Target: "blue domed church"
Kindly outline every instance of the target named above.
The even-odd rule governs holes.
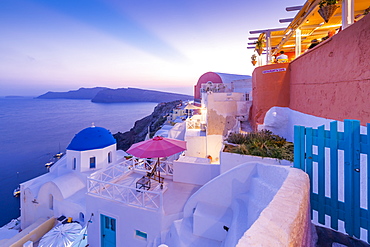
[[[116,163],[118,159],[124,159],[125,152],[121,150],[116,151],[116,141],[108,129],[92,126],[82,130],[74,136],[67,148],[66,154],[53,165],[47,173],[21,184],[21,219],[22,229],[27,227],[40,221],[47,221],[49,218],[51,222],[62,215],[84,224],[89,219],[85,219],[86,211],[86,207],[87,177],[98,170],[106,168]]]
[[[91,169],[97,169],[106,168],[110,164],[116,161],[116,141],[112,135],[107,129],[100,127],[90,127],[83,130],[76,134],[67,148],[67,167],[72,170],[76,170],[82,172],[91,171]]]

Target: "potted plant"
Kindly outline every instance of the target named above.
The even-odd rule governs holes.
[[[370,11],[370,5],[366,10],[365,8],[363,15],[367,15]]]
[[[338,5],[338,0],[321,0],[319,3],[319,8],[318,12],[320,15],[325,21],[327,23],[334,13],[339,6]]]
[[[288,141],[284,138],[274,134],[268,130],[262,130],[257,132],[251,132],[246,134],[236,133],[230,133],[227,139],[227,143],[224,148],[223,152],[227,152],[240,154],[274,158],[282,160],[294,161],[294,144]]]
[[[255,42],[256,46],[256,47],[255,49],[258,54],[261,55],[263,51],[263,41],[264,40],[260,39]]]
[[[251,57],[252,61],[251,61],[253,65],[254,66],[255,66],[257,62],[256,59],[257,57],[254,53]]]

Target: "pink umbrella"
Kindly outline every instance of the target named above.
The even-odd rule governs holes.
[[[144,158],[152,158],[167,157],[180,152],[186,150],[186,142],[184,141],[157,136],[152,139],[133,144],[126,152],[137,157]]]
[[[154,175],[159,165],[159,157],[166,157],[180,152],[186,150],[186,142],[184,141],[157,136],[151,139],[134,144],[127,150],[127,154],[128,153],[140,158],[158,158],[157,162],[150,172],[148,172],[147,177],[156,180],[161,183],[161,188],[163,188],[163,179],[160,175],[160,170],[158,170],[158,176]]]

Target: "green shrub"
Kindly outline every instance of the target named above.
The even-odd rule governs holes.
[[[275,135],[271,131],[265,130],[260,131],[246,134],[235,133],[231,133],[227,140],[230,143],[239,144],[236,146],[226,146],[225,151],[246,155],[252,155],[264,157],[268,157],[293,161],[294,157],[294,144],[290,142],[287,142],[285,138]]]

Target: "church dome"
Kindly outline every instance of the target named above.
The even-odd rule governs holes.
[[[84,129],[77,134],[75,136],[70,143],[67,148],[67,150],[82,151],[104,148],[111,145],[116,144],[116,141],[110,131],[104,128],[100,127],[89,127]]]

